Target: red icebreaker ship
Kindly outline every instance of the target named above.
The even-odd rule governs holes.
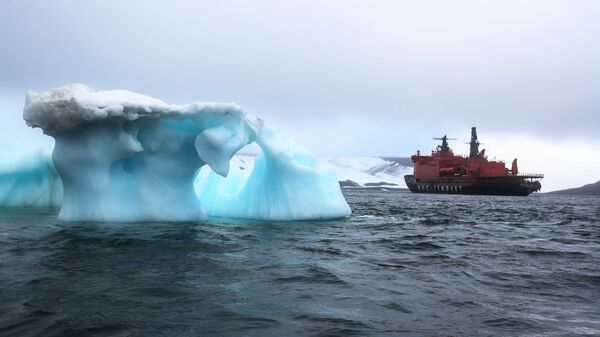
[[[435,138],[443,141],[430,156],[422,156],[418,150],[416,155],[411,156],[414,167],[414,174],[405,176],[406,183],[411,192],[422,193],[466,194],[483,195],[506,195],[525,196],[541,189],[540,179],[544,178],[542,174],[523,174],[518,172],[517,159],[513,160],[511,169],[506,168],[505,163],[501,161],[489,161],[485,155],[485,150],[479,151],[479,144],[476,129],[474,126],[471,132],[470,153],[468,157],[455,155],[448,145],[448,137]]]

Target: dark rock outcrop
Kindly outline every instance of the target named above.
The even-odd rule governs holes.
[[[600,196],[600,181],[597,182],[592,184],[589,184],[576,188],[567,189],[550,192],[548,194],[571,195],[591,195]]]

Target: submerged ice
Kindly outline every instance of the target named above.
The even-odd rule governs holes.
[[[28,125],[40,128],[55,139],[52,161],[62,181],[63,197],[59,218],[63,220],[127,221],[168,220],[178,221],[204,219],[207,214],[211,216],[274,220],[301,220],[334,218],[349,215],[350,210],[332,173],[319,167],[307,151],[279,136],[259,119],[250,117],[236,105],[217,103],[194,103],[186,105],[171,105],[159,100],[124,90],[96,91],[80,84],[72,84],[42,93],[28,92],[23,116]],[[230,160],[242,147],[254,142],[262,149],[251,174],[240,174],[238,169],[230,170]],[[214,172],[195,181],[198,170],[206,164]]]

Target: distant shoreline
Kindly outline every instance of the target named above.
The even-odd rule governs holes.
[[[548,192],[545,194],[561,195],[565,195],[588,196],[600,196],[600,181],[595,182],[597,183],[587,184],[580,187],[560,190]]]

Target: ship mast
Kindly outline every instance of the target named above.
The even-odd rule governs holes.
[[[478,142],[478,138],[477,134],[476,127],[472,127],[471,132],[471,140],[469,144],[470,144],[470,153],[469,157],[472,158],[476,157],[479,153],[479,147],[480,143]]]
[[[441,152],[449,152],[450,150],[448,143],[448,140],[456,140],[456,138],[448,138],[447,135],[442,136],[444,137],[434,138],[432,139],[437,140],[442,140],[442,144],[437,147],[437,150]]]

